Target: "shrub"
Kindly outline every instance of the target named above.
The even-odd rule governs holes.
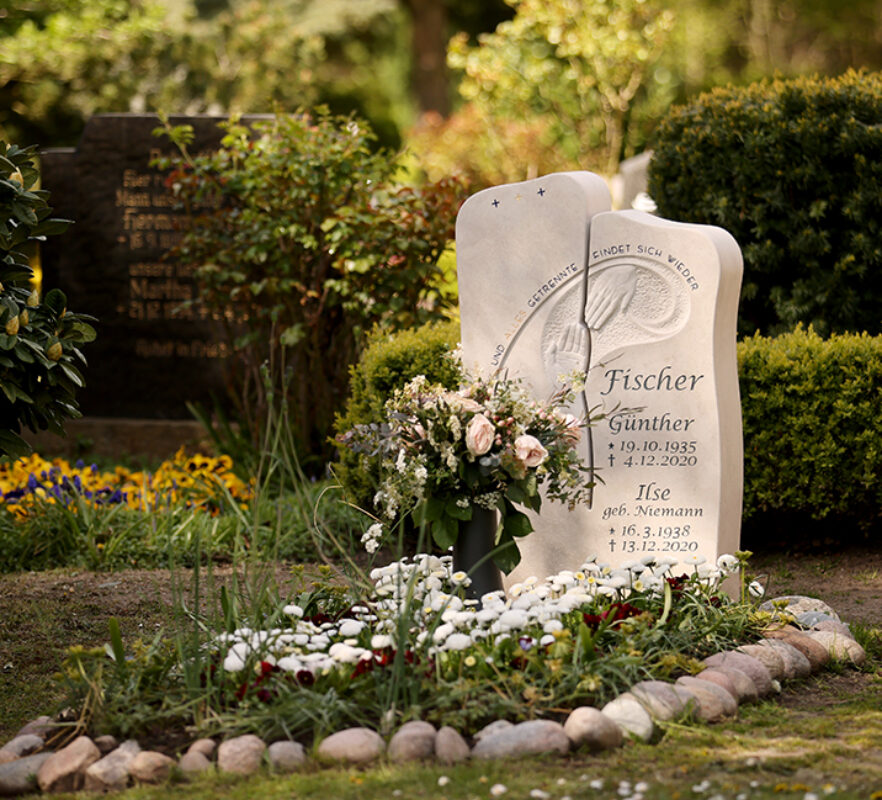
[[[373,149],[375,137],[365,122],[352,118],[341,118],[321,110],[276,116],[249,129],[232,121],[223,125],[227,132],[218,151],[191,158],[186,151],[173,163],[169,181],[192,222],[175,256],[194,269],[199,286],[198,302],[231,323],[230,336],[243,371],[236,381],[249,429],[257,435],[269,400],[259,367],[267,360],[276,367],[283,365],[278,351],[286,346],[285,364],[297,378],[286,387],[278,368],[272,380],[280,395],[287,391],[297,441],[303,454],[319,455],[325,452],[335,413],[343,404],[349,365],[355,362],[363,342],[363,333],[379,322],[391,328],[408,327],[441,317],[450,299],[436,291],[434,281],[442,276],[437,264],[453,234],[456,210],[465,193],[459,181],[447,179],[415,189],[394,183],[401,164],[397,155]],[[179,142],[185,140],[185,130],[169,129]]]
[[[350,391],[344,412],[336,416],[335,428],[338,433],[343,433],[358,424],[378,423],[385,418],[383,406],[395,389],[401,388],[416,375],[424,374],[431,383],[439,383],[451,389],[458,388],[461,376],[456,363],[445,357],[459,342],[459,324],[454,322],[427,324],[419,328],[394,334],[375,330],[358,363],[350,368]],[[353,453],[349,448],[339,446],[340,459],[334,469],[350,501],[368,510],[372,508],[372,498],[379,479],[379,459]]]
[[[795,515],[814,520],[844,519],[865,531],[878,522],[882,508],[882,421],[878,412],[882,386],[882,337],[849,334],[822,339],[816,332],[798,327],[794,332],[775,338],[752,336],[739,344],[739,364],[745,447],[745,519],[756,525],[764,513]]]
[[[34,147],[23,149],[0,141],[0,454],[26,455],[31,449],[19,436],[22,425],[33,431],[47,430],[63,436],[63,421],[80,416],[75,398],[76,390],[85,384],[77,365],[86,363],[78,346],[95,338],[95,330],[86,322],[94,318],[67,312],[65,295],[57,289],[48,292],[42,302],[31,282],[33,275],[28,254],[45,236],[64,232],[69,222],[51,217],[47,191],[35,190],[39,175],[34,162]]]
[[[717,89],[676,110],[657,128],[648,186],[662,216],[677,220],[718,225],[730,231],[743,249],[745,267],[739,327],[742,334],[782,332],[800,322],[813,325],[819,333],[857,331],[880,332],[879,308],[882,303],[882,124],[882,73],[849,72],[839,78],[764,81],[747,87]]]

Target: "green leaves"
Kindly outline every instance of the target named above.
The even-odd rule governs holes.
[[[57,288],[48,292],[42,304],[30,283],[32,274],[25,251],[34,243],[65,230],[69,222],[52,218],[46,191],[30,191],[39,176],[33,162],[34,148],[23,149],[0,142],[0,299],[0,422],[0,454],[16,456],[28,453],[30,449],[18,435],[22,425],[34,431],[45,429],[62,433],[62,421],[79,416],[74,393],[85,384],[76,363],[85,365],[85,359],[76,345],[95,340],[96,332],[89,322],[93,318],[66,312],[67,298]]]
[[[175,257],[197,271],[200,288],[199,302],[215,315],[240,320],[233,345],[251,373],[267,359],[279,363],[279,348],[286,348],[285,360],[293,373],[309,377],[309,392],[291,389],[287,394],[300,445],[316,457],[326,450],[334,412],[348,385],[348,372],[363,344],[363,332],[379,324],[391,330],[441,318],[451,299],[439,300],[432,291],[437,261],[454,235],[455,213],[441,213],[464,198],[465,188],[455,181],[413,189],[396,186],[395,179],[402,162],[399,155],[377,149],[373,131],[358,118],[332,116],[326,109],[302,110],[244,126],[235,121],[221,125],[227,133],[219,150],[193,157],[186,153],[168,163],[176,193],[192,222]],[[241,400],[244,407],[260,409],[266,404],[259,390]]]

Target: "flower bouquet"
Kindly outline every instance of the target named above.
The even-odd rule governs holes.
[[[577,418],[565,411],[575,400],[575,387],[565,385],[544,404],[534,401],[520,380],[497,377],[471,379],[455,393],[418,375],[385,403],[385,423],[357,426],[340,437],[340,441],[353,449],[380,458],[380,484],[373,501],[381,517],[389,521],[409,513],[419,525],[428,524],[434,541],[442,550],[455,546],[463,527],[484,509],[497,513],[492,561],[507,574],[520,562],[520,553],[515,540],[533,531],[531,520],[519,507],[539,512],[542,501],[541,488],[547,498],[571,505],[589,501],[594,482],[591,469],[582,462],[576,449],[583,428],[592,420]],[[373,525],[364,539],[368,549],[376,549],[380,525]]]

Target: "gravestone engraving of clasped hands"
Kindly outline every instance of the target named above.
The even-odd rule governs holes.
[[[506,583],[577,568],[587,556],[615,566],[647,556],[668,556],[685,562],[698,555],[710,559],[738,549],[743,481],[741,419],[736,352],[736,319],[742,269],[741,252],[733,238],[721,228],[666,221],[638,211],[612,212],[605,182],[591,173],[572,172],[487,189],[470,197],[458,214],[456,235],[463,352],[465,367],[486,374],[498,371],[525,379],[537,399],[547,399],[561,384],[562,376],[585,369],[588,379],[572,413],[603,412],[607,415],[581,437],[580,453],[599,478],[591,503],[573,509],[547,500],[533,523],[536,532],[518,542],[523,558]]]

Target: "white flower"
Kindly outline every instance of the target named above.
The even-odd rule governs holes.
[[[228,672],[236,672],[244,670],[245,664],[241,657],[236,653],[231,650],[227,655],[223,663],[224,670]]]
[[[506,786],[500,783],[495,783],[497,784],[492,785],[489,791],[492,797],[498,797],[504,794],[508,791]]]
[[[303,609],[299,606],[294,604],[290,604],[283,607],[283,612],[287,615],[294,616],[298,618],[302,618],[304,613]]]
[[[450,783],[450,779],[447,775],[443,775],[438,778],[437,784],[441,787],[448,785]]]
[[[722,554],[717,560],[717,567],[722,573],[727,574],[737,568],[739,563],[737,558],[730,554]]]
[[[446,623],[438,626],[432,635],[433,641],[440,644],[443,641],[455,631],[454,627],[451,623]]]
[[[352,619],[346,619],[341,622],[339,629],[339,635],[345,638],[357,636],[359,635],[366,625],[364,622]]]
[[[466,586],[470,584],[471,580],[465,571],[460,570],[453,573],[450,577],[451,582],[455,585],[462,585]]]
[[[359,648],[353,647],[344,643],[334,643],[328,651],[328,655],[334,660],[341,663],[356,663],[366,651]]]
[[[757,581],[753,581],[748,585],[748,590],[751,596],[758,598],[764,596],[765,590],[763,586]]]
[[[472,639],[468,634],[462,633],[454,633],[448,636],[444,644],[444,649],[459,651],[463,650],[472,645]]]

